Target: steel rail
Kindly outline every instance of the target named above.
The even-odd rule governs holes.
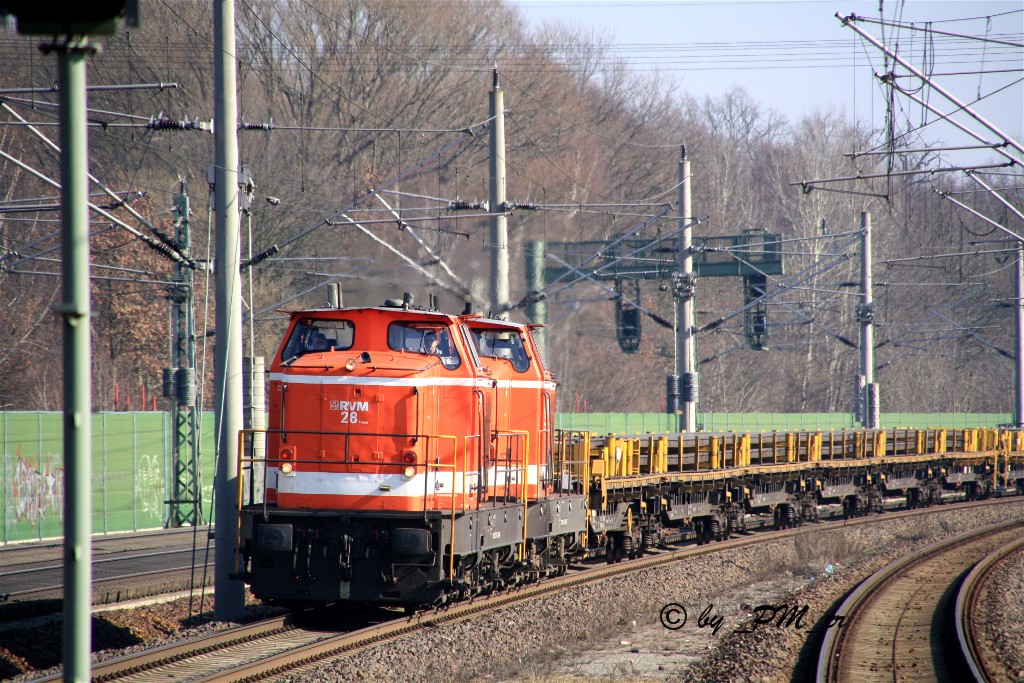
[[[105,591],[97,586],[101,584],[116,582],[138,578],[163,574],[170,574],[190,572],[197,566],[190,564],[180,566],[122,574],[108,578],[96,579],[92,582],[93,594],[101,593]],[[46,586],[7,593],[4,595],[11,596],[19,596],[37,594],[42,595],[63,589],[63,584]],[[205,566],[213,566],[213,561],[208,561]],[[198,565],[199,569],[204,565]]]
[[[889,584],[914,567],[922,565],[965,543],[976,542],[994,535],[1021,528],[1023,522],[1016,520],[969,531],[930,545],[916,552],[892,562],[873,574],[857,586],[836,610],[836,614],[846,617],[846,627],[827,630],[819,647],[815,679],[818,683],[829,683],[841,680],[844,648],[850,641],[852,624],[876,596]]]
[[[158,556],[186,553],[192,554],[192,546],[183,546],[179,549],[145,552],[134,554],[134,551],[126,551],[116,556],[105,556],[100,559],[93,559],[92,564],[96,565],[117,562],[122,562]],[[51,564],[42,566],[0,571],[0,577],[46,571],[63,570],[63,564]],[[27,562],[21,564],[36,564]]]
[[[975,565],[965,578],[957,594],[955,609],[955,622],[958,642],[969,671],[975,680],[981,682],[998,680],[986,656],[985,649],[979,641],[976,625],[975,608],[987,583],[997,566],[1009,556],[1024,549],[1024,537],[1007,544],[991,553]]]

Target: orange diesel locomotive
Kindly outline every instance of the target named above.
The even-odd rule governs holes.
[[[270,370],[265,503],[243,506],[240,545],[243,575],[257,598],[292,607],[338,601],[415,606],[441,603],[507,585],[560,573],[585,544],[586,508],[577,480],[553,468],[555,380],[542,363],[530,327],[474,315],[455,316],[411,307],[408,299],[374,308],[323,309],[295,312]]]

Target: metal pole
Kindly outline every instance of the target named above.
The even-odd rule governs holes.
[[[169,524],[176,527],[200,524],[203,518],[201,504],[195,493],[199,488],[200,469],[198,463],[198,433],[196,395],[196,348],[193,294],[194,290],[194,271],[183,262],[175,262],[172,280],[182,286],[172,288],[169,294],[173,335],[170,374],[173,386],[167,387],[167,393],[172,399],[172,418],[175,428],[172,449],[172,468],[174,481]],[[184,255],[191,256],[190,203],[185,180],[179,180],[179,193],[174,199],[176,238]]]
[[[1015,157],[1004,149],[1002,144],[991,143],[991,141],[951,117],[956,111],[945,113],[933,105],[927,100],[920,97],[913,93],[901,91],[901,93],[917,104],[925,108],[936,115],[940,119],[945,120],[969,136],[983,143],[988,146],[992,146],[993,151],[1014,163],[1018,163]]]
[[[864,394],[862,402],[863,418],[862,423],[865,428],[874,429],[879,427],[879,412],[877,387],[874,383],[873,374],[874,362],[873,345],[873,331],[874,307],[872,289],[872,274],[870,216],[869,212],[861,212],[862,247],[862,301],[857,307],[857,315],[860,326],[860,370],[864,380]]]
[[[216,395],[217,467],[215,493],[215,619],[222,621],[235,620],[244,614],[244,584],[230,577],[234,567],[236,534],[239,518],[235,502],[238,479],[237,436],[243,424],[242,379],[242,335],[240,257],[236,75],[234,0],[214,0],[215,131],[216,293],[215,389]]]
[[[1015,427],[1020,428],[1024,427],[1024,243],[1017,242],[1015,319],[1016,325],[1016,355],[1015,359],[1016,371],[1015,394]]]
[[[86,121],[86,55],[93,51],[87,39],[70,40],[53,48],[58,54],[61,130],[62,236],[63,301],[56,310],[63,317],[64,421],[63,427],[65,482],[64,518],[64,576],[63,639],[64,681],[90,681],[91,627],[91,535],[92,518],[91,477],[91,320],[89,271],[88,144]]]
[[[678,323],[676,339],[677,344],[676,355],[681,366],[681,382],[682,430],[689,432],[696,431],[696,407],[698,399],[698,378],[694,335],[695,323],[693,299],[695,284],[692,251],[692,231],[691,182],[690,164],[683,145],[678,166],[679,198],[680,248],[678,254],[679,277],[674,290]]]
[[[881,43],[853,22],[857,17],[852,15],[845,17],[836,12],[836,16],[844,26],[848,26],[859,35],[884,53],[895,62],[902,66],[919,79],[932,90],[938,93],[1003,140],[1005,144],[1015,149],[1020,153],[1024,153],[1024,147],[976,112],[967,104],[961,101],[914,67],[910,63]]]
[[[489,210],[492,214],[490,225],[491,269],[491,313],[495,318],[508,319],[509,293],[508,239],[507,228],[507,220],[504,214],[506,198],[505,142],[503,92],[500,87],[498,69],[493,70],[493,85],[489,100],[490,133],[489,140],[490,165]]]

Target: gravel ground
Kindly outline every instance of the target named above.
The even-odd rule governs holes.
[[[1015,681],[1024,681],[1024,611],[1024,553],[1017,552],[997,567],[991,582],[986,587],[981,597],[985,618],[978,620],[986,641],[990,643],[1003,667],[1004,680]]]
[[[802,649],[814,641],[807,630],[825,628],[834,602],[865,576],[918,544],[1011,518],[1024,519],[1024,503],[1017,503],[978,510],[935,510],[929,516],[822,532],[811,526],[796,537],[763,543],[751,548],[726,550],[669,567],[591,585],[500,611],[491,617],[443,626],[366,652],[357,658],[337,660],[287,679],[303,683],[327,681],[473,681],[477,683],[580,683],[594,681],[778,681],[792,678]],[[209,623],[210,602],[202,616],[189,618],[186,600],[103,614],[93,618],[95,658],[107,658],[227,626]],[[25,631],[0,631],[0,678],[21,681],[37,676],[60,661],[60,624],[54,620]],[[1021,578],[1024,559],[1017,557],[1017,563],[1000,574],[1000,609],[992,622],[1014,673],[1022,668],[1024,644],[1019,636],[1024,620]],[[780,604],[807,605],[803,629],[758,627],[753,633],[736,633],[755,606]],[[661,626],[660,613],[669,602],[686,608],[686,622],[674,631]],[[267,609],[251,604],[250,619],[267,617]]]
[[[371,681],[495,681],[536,683],[546,681],[777,681],[791,678],[813,622],[824,628],[834,602],[864,576],[906,552],[908,547],[1010,518],[1024,518],[1024,505],[1019,503],[978,510],[936,510],[928,516],[823,532],[809,528],[797,537],[717,553],[666,568],[601,583],[501,611],[487,619],[449,625],[367,652],[359,657],[319,665],[317,670],[288,679],[304,683],[338,680]],[[786,583],[804,586],[793,598],[798,605],[807,605],[807,629],[758,628],[754,633],[733,633],[740,625],[740,616],[758,605],[776,603],[777,590],[789,589]],[[659,613],[671,601],[687,608],[687,623],[675,632],[660,627]],[[724,619],[717,635],[698,625],[701,613],[708,606]]]

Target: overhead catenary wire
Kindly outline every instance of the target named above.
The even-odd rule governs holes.
[[[962,108],[966,114],[996,135],[1019,152],[1024,154],[1024,145],[1016,141],[982,116],[973,110],[944,88],[934,82],[908,62],[865,31],[856,25],[857,15],[845,17],[836,12],[836,17],[841,21],[842,25],[848,27],[902,66],[928,84],[931,90],[939,94],[955,105]]]
[[[468,127],[466,133],[457,139],[445,145],[440,149],[422,159],[408,169],[393,177],[376,188],[371,189],[344,208],[334,212],[317,223],[282,241],[277,245],[282,249],[300,240],[339,217],[348,213],[381,190],[389,187],[421,169],[428,163],[469,140],[475,138],[477,129],[481,129],[488,123],[490,118],[483,122]],[[345,220],[353,220],[346,217]]]
[[[166,245],[145,235],[101,208],[90,202],[88,205],[90,210],[101,215],[108,220],[128,231],[156,251],[175,261],[184,261],[183,257]],[[60,188],[60,184],[32,168],[0,149],[0,158],[4,158],[36,178],[56,188]]]
[[[1019,242],[1024,243],[1024,237],[990,218],[973,208],[968,206],[962,202],[938,190],[933,190],[940,196],[972,214],[1000,230]]]
[[[940,35],[978,42],[985,44],[995,44],[1020,48],[1024,48],[1024,42],[1004,40],[943,31],[931,28],[927,25],[907,24],[895,21],[890,21],[857,15],[851,13],[850,19],[867,23],[874,23],[892,28],[909,29],[913,31],[933,35]],[[931,24],[936,22],[927,22]]]
[[[186,255],[182,254],[160,230],[124,201],[104,183],[92,174],[88,173],[87,178],[97,185],[105,194],[118,201],[120,205],[158,237],[163,248],[159,248],[151,239],[139,233],[94,204],[90,203],[89,207],[98,213],[131,231],[149,246],[177,261],[186,263],[190,268],[195,268],[196,264]],[[28,125],[28,129],[32,132],[50,149],[59,154],[61,150],[59,146],[33,127]],[[25,120],[4,102],[0,102],[0,108],[21,121]]]
[[[451,269],[448,265],[415,231],[412,226],[408,226],[408,232],[413,238],[430,256],[444,271],[451,280],[462,290],[464,295],[470,294],[470,289]],[[392,213],[397,220],[404,223],[401,215],[378,193],[375,198],[384,205],[386,209]]]

